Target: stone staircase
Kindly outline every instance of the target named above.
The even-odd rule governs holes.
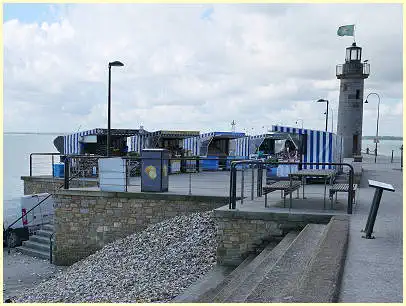
[[[53,224],[47,224],[42,227],[42,229],[37,231],[34,235],[30,236],[29,240],[22,242],[22,246],[15,248],[19,251],[24,254],[35,257],[40,258],[46,259],[50,260],[50,236],[54,233],[54,228]]]
[[[348,223],[347,218],[333,220],[328,225],[320,224],[308,224],[300,233],[290,232],[276,245],[269,244],[257,257],[250,256],[232,272],[224,276],[221,282],[217,280],[217,286],[207,290],[207,286],[202,286],[202,290],[196,290],[196,284],[194,284],[194,290],[183,294],[174,300],[174,302],[235,303],[256,303],[317,302],[334,302],[336,291],[347,243]],[[206,284],[210,281],[206,279]]]

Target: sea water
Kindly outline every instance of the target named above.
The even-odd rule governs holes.
[[[4,134],[3,139],[3,209],[4,221],[12,222],[21,215],[20,208],[20,199],[23,194],[23,182],[20,176],[29,176],[29,161],[30,153],[35,153],[42,152],[46,153],[57,152],[52,142],[58,135],[31,135],[9,134]],[[47,156],[33,156],[33,175],[52,175],[52,164],[51,157]]]

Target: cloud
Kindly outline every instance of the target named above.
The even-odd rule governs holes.
[[[236,130],[251,129],[261,133],[264,126],[279,123],[294,125],[298,118],[302,118],[306,127],[324,129],[324,106],[314,102],[320,98],[328,98],[337,118],[339,81],[335,75],[335,66],[344,62],[346,47],[352,43],[351,37],[336,37],[336,31],[339,25],[356,23],[356,41],[363,49],[363,59],[368,59],[371,66],[371,76],[365,82],[365,94],[374,90],[382,95],[382,116],[393,118],[389,121],[383,118],[382,134],[402,134],[402,53],[402,12],[400,4],[227,4],[211,5],[171,4],[78,4],[52,8],[59,20],[32,24],[11,19],[3,24],[4,42],[4,130],[68,131],[106,126],[108,61],[121,60],[126,66],[112,68],[112,123],[114,128],[136,128],[142,124],[148,129],[230,130],[232,120],[237,121]],[[373,121],[376,115],[365,108],[364,122]],[[374,126],[364,123],[364,134],[374,135]]]

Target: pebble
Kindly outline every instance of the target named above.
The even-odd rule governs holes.
[[[108,244],[94,254],[74,264],[65,270],[57,273],[54,277],[32,288],[25,290],[23,294],[13,299],[17,302],[113,302],[117,303],[130,302],[168,302],[180,294],[202,276],[208,272],[216,263],[216,238],[215,227],[212,212],[204,212],[175,217],[150,226],[143,231],[131,235]]]

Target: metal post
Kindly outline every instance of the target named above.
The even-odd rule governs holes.
[[[243,165],[241,173],[242,177],[241,178],[241,205],[243,205],[244,191],[244,165]]]
[[[371,217],[369,224],[367,224],[366,231],[366,235],[363,237],[367,239],[372,239],[375,237],[371,236],[375,222],[377,214],[379,207],[380,201],[382,196],[383,190],[382,188],[377,188],[375,192],[376,193],[376,197],[374,194],[374,201],[376,201],[375,204],[373,202],[371,209],[372,216]]]
[[[252,184],[251,189],[251,201],[255,200],[254,199],[254,182],[255,176],[254,169],[254,165],[252,165],[252,177],[251,175],[252,180],[250,181],[252,182],[251,186]]]
[[[64,162],[64,189],[69,189],[69,159],[66,155]]]
[[[401,169],[403,169],[403,144],[401,147]]]
[[[233,168],[232,166],[231,176],[232,174],[232,188],[231,193],[232,205],[232,209],[235,209],[236,207],[236,185],[237,173],[235,165]]]
[[[106,153],[108,158],[110,155],[111,137],[111,66],[109,63],[108,87],[108,122],[107,141],[107,151]]]
[[[354,178],[353,176],[354,174],[353,169],[350,168],[349,175],[349,184],[348,197],[348,201],[347,212],[348,214],[352,214],[353,195],[353,182]]]
[[[391,155],[391,163],[393,163],[393,160],[394,150],[392,150]]]
[[[374,209],[374,205],[376,204],[378,194],[376,189],[375,191],[372,203],[370,209],[370,210],[367,221],[365,227],[361,232],[366,232],[368,227],[369,227]]]
[[[52,175],[54,178],[54,155],[51,155],[52,161]]]
[[[191,184],[192,180],[191,173],[190,171],[189,174],[189,195],[193,194],[192,193],[191,189],[192,191],[191,187],[192,189]]]
[[[29,168],[30,172],[30,178],[32,175],[32,152],[30,155],[30,161],[29,159],[30,165],[30,170]]]
[[[200,160],[199,155],[196,159],[196,167],[198,174],[200,171]]]
[[[328,114],[329,102],[330,101],[326,100],[327,104],[326,111],[326,124],[325,129],[327,133],[328,125]]]

